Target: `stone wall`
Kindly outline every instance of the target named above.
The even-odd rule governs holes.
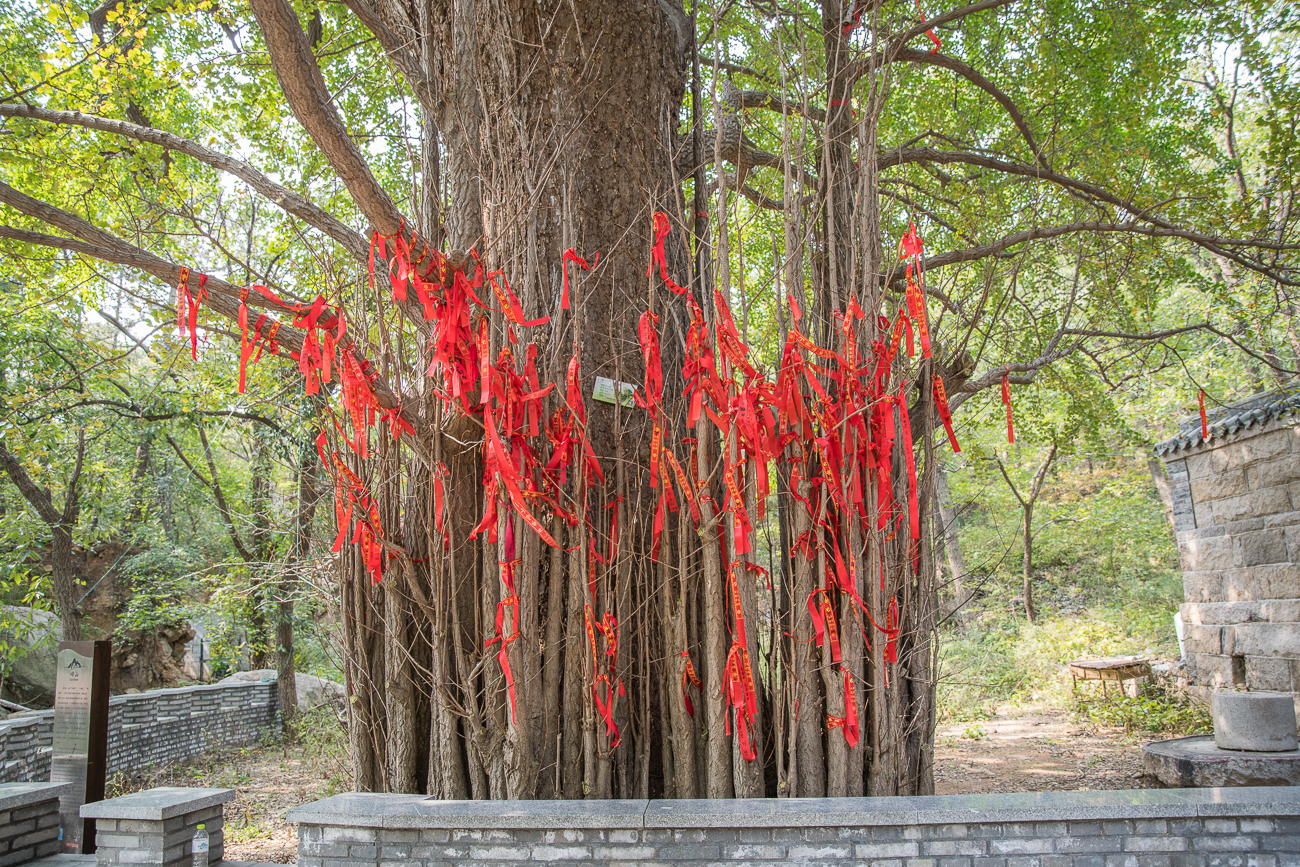
[[[0,784],[0,867],[9,867],[57,854],[59,850],[59,796],[69,788],[68,784],[36,783]]]
[[[508,865],[547,862],[575,865],[654,864],[688,865],[747,864],[870,865],[877,867],[1287,867],[1300,866],[1300,788],[1235,788],[1042,793],[898,798],[784,799],[716,801],[442,802],[412,795],[342,795],[289,811],[289,821],[299,823],[299,867],[400,864],[412,867],[462,863]]]
[[[220,684],[158,690],[137,694],[112,696],[109,709],[108,775],[191,758],[214,748],[253,742],[266,730],[280,725],[275,682]],[[44,781],[49,779],[53,710],[26,713],[0,721],[0,782]]]
[[[1290,415],[1200,440],[1199,428],[1192,444],[1169,449],[1162,455],[1173,498],[1173,514],[1184,580],[1185,602],[1179,610],[1186,627],[1185,647],[1190,675],[1201,692],[1245,683],[1254,689],[1300,692],[1300,423]]]

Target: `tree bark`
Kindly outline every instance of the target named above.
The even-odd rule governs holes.
[[[21,462],[10,453],[4,442],[0,439],[0,466],[51,532],[49,563],[51,567],[51,577],[63,641],[79,641],[82,637],[79,584],[72,560],[73,533],[78,523],[81,508],[79,489],[85,459],[86,443],[84,430],[79,430],[74,467],[65,488],[64,506],[61,511],[54,507],[49,491],[35,483]]]

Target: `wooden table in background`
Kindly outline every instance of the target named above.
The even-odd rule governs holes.
[[[1122,691],[1122,681],[1144,677],[1151,679],[1152,673],[1148,660],[1138,657],[1116,657],[1112,658],[1083,659],[1071,661],[1067,665],[1073,680],[1073,688],[1077,690],[1078,680],[1096,680],[1102,683],[1103,695],[1107,695],[1107,683],[1114,682],[1121,684]]]

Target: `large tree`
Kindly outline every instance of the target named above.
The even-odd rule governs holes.
[[[1177,78],[1214,22],[1171,2],[1158,11],[994,0],[922,11],[907,3],[556,2],[345,0],[346,12],[257,0],[244,7],[162,8],[111,0],[91,10],[57,5],[12,39],[0,116],[13,134],[0,200],[12,216],[0,237],[117,264],[179,287],[182,332],[222,316],[244,357],[293,353],[307,389],[335,394],[334,421],[317,445],[333,479],[356,786],[464,798],[913,794],[932,792],[935,590],[929,519],[945,413],[984,391],[1009,396],[1056,362],[1092,365],[1105,377],[1126,348],[1209,332],[1250,348],[1250,337],[1198,319],[1161,332],[1148,328],[1164,282],[1202,285],[1231,270],[1240,288],[1281,304],[1295,284],[1290,179],[1282,175],[1258,203],[1231,199],[1213,168],[1215,116],[1186,98]],[[260,265],[238,256],[209,207],[230,193],[205,172],[213,168],[286,213]],[[635,401],[600,400],[598,377],[638,386]],[[1261,363],[1286,372],[1295,358],[1264,352]]]

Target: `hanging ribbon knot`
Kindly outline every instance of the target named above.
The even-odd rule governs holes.
[[[960,453],[960,448],[954,431],[952,415],[950,410],[942,377],[936,373],[932,380],[932,388],[936,406],[954,453]]]
[[[679,285],[672,280],[668,274],[665,250],[665,238],[671,230],[671,226],[668,216],[661,212],[654,212],[653,217],[654,242],[650,259],[646,273],[647,277],[652,276],[657,265],[662,280],[667,287],[676,294],[687,294],[690,289]]]
[[[841,665],[844,687],[845,717],[841,718],[827,714],[826,725],[828,731],[837,728],[842,729],[847,743],[850,749],[855,748],[859,741],[859,722],[855,686],[849,670]]]
[[[566,310],[570,308],[569,295],[569,276],[567,270],[567,263],[573,262],[584,270],[590,270],[598,265],[600,253],[596,254],[590,264],[582,257],[577,254],[575,248],[571,247],[564,252],[562,260],[563,287],[561,305]]]
[[[688,651],[682,650],[681,655],[685,660],[685,665],[682,677],[681,688],[684,704],[689,716],[694,717],[694,708],[687,691],[688,682],[698,690],[702,690],[702,683],[696,673]]]
[[[925,36],[934,44],[929,53],[933,55],[939,51],[941,47],[941,43],[939,39],[935,34],[932,28],[926,31]],[[921,8],[920,0],[916,0],[916,9],[918,17],[923,21],[927,20]]]

